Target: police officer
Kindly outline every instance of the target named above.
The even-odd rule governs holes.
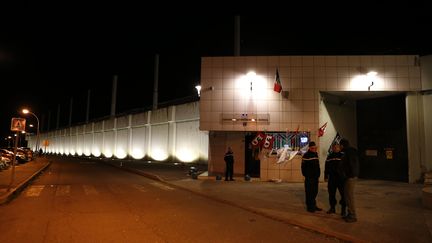
[[[324,177],[326,182],[328,182],[328,188],[330,208],[327,212],[329,214],[336,213],[335,207],[337,203],[336,196],[336,190],[338,190],[341,198],[339,202],[342,208],[341,211],[341,215],[345,217],[346,211],[346,206],[344,196],[344,184],[345,182],[343,177],[340,172],[341,161],[342,155],[340,146],[337,142],[332,145],[332,151],[328,156],[326,160],[325,165]]]
[[[317,207],[316,202],[316,197],[318,193],[318,187],[320,172],[319,157],[318,159],[317,148],[315,142],[311,141],[309,144],[309,148],[307,152],[303,155],[301,167],[302,173],[305,178],[305,189],[307,212],[323,211],[321,208]]]
[[[350,145],[348,139],[341,139],[340,143],[343,154],[341,162],[341,173],[345,177],[344,190],[344,197],[346,202],[347,208],[347,215],[343,217],[345,221],[349,223],[356,222],[357,220],[354,197],[355,186],[359,173],[359,162],[358,151]]]
[[[226,181],[234,181],[233,176],[234,157],[233,151],[231,147],[229,147],[228,146],[227,151],[224,156],[224,160],[226,163],[225,180]]]

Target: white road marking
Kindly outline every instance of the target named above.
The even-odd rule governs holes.
[[[58,185],[56,189],[56,191],[55,195],[58,196],[66,196],[70,194],[70,185]]]
[[[157,182],[151,182],[150,184],[161,189],[166,191],[170,191],[175,190],[175,189],[167,185]]]
[[[32,185],[34,186],[30,186],[30,187],[26,192],[26,196],[29,197],[38,197],[43,189],[44,189],[45,185]]]
[[[147,189],[146,191],[145,186],[137,184],[134,184],[131,186],[142,192],[147,192]]]
[[[94,186],[90,185],[83,185],[84,190],[86,195],[97,195],[99,194],[95,188]]]

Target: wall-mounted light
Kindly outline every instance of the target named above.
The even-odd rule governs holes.
[[[210,86],[206,88],[202,88],[201,85],[197,85],[194,87],[198,90],[197,91],[199,98],[200,96],[201,91],[205,92],[204,91],[214,90],[214,87],[212,86]]]
[[[200,97],[201,87],[201,85],[196,85],[195,87],[197,91],[198,95],[198,97]]]
[[[251,71],[247,74],[248,80],[250,83],[250,90],[252,93],[253,89],[253,83],[256,77],[256,73],[252,71]]]
[[[354,76],[352,80],[351,81],[351,85],[350,85],[352,90],[364,90],[367,88],[368,91],[371,91],[371,87],[374,86],[374,90],[379,90],[384,88],[384,82],[382,78],[377,75],[379,74],[375,71],[368,71],[364,68],[358,67],[358,71],[362,74]]]
[[[374,79],[377,74],[377,72],[373,71],[371,71],[367,73],[367,75],[371,81],[371,83],[368,87],[368,91],[370,91],[370,89],[374,84]]]

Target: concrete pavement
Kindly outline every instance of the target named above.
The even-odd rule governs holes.
[[[50,161],[45,157],[39,157],[35,159],[35,160],[21,164],[15,166],[15,173],[13,182],[8,191],[11,180],[11,173],[12,167],[10,167],[6,170],[0,170],[0,205],[9,201],[21,190],[33,179],[38,175],[50,165]]]
[[[123,161],[107,159],[98,159],[106,164],[154,179],[180,189],[187,190],[193,193],[262,215],[266,217],[344,240],[354,242],[432,242],[432,210],[424,208],[422,204],[422,191],[423,185],[387,181],[365,180],[359,180],[356,187],[356,203],[358,214],[358,222],[352,223],[345,223],[338,214],[329,215],[325,213],[329,206],[326,183],[320,183],[320,189],[317,199],[318,205],[324,209],[322,212],[312,213],[307,212],[304,205],[304,183],[287,183],[263,182],[256,179],[247,182],[242,178],[236,178],[235,182],[217,181],[215,177],[203,176],[193,179],[188,175],[190,164],[150,163],[142,161]],[[10,170],[0,171],[0,202],[3,203],[8,201],[28,183],[49,165],[49,161],[57,157],[49,157],[36,160],[16,167],[16,180],[11,191],[7,193],[6,188],[10,181]],[[206,169],[206,165],[194,165],[202,172]],[[336,212],[340,212],[339,206]]]
[[[424,208],[422,204],[422,191],[423,185],[397,182],[372,180],[359,180],[355,191],[358,222],[348,223],[342,220],[339,214],[328,215],[324,212],[329,208],[328,196],[326,183],[320,183],[320,189],[317,199],[318,205],[324,209],[322,212],[310,213],[306,211],[304,204],[304,183],[288,183],[262,182],[258,180],[246,181],[242,178],[236,178],[235,182],[218,181],[213,177],[200,176],[198,180],[188,177],[189,165],[181,165],[135,162],[122,162],[121,167],[118,161],[104,160],[110,164],[123,169],[159,180],[170,185],[202,195],[276,220],[318,232],[350,242],[432,242],[432,210]],[[340,207],[337,207],[337,213],[340,213]],[[201,170],[206,167],[202,165]]]

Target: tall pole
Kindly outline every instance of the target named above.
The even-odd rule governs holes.
[[[154,83],[153,100],[153,105],[152,109],[155,110],[157,109],[158,105],[158,85],[159,67],[159,54],[156,54],[155,57],[154,77]]]
[[[87,100],[86,115],[86,123],[90,122],[89,121],[90,105],[91,90],[89,89],[87,93]]]
[[[36,144],[35,148],[36,146],[36,151],[38,151],[39,145],[40,128],[40,123],[38,117],[32,112],[27,109],[23,109],[22,112],[25,114],[30,114],[36,118],[37,122],[37,137]]]
[[[236,15],[238,16],[235,16],[235,23],[234,40],[234,56],[240,56],[240,16]]]
[[[14,153],[12,163],[11,178],[10,183],[8,187],[7,191],[11,191],[10,190],[14,181],[15,173],[15,164],[17,151],[18,141],[19,131],[17,131],[15,137],[16,135],[14,149]]]
[[[73,97],[71,97],[70,100],[70,105],[69,109],[70,107],[69,114],[69,127],[71,127],[72,122],[73,106]]]
[[[40,130],[43,131],[44,131],[45,123],[45,114],[42,114],[41,119]]]
[[[57,116],[56,129],[59,129],[60,113],[60,107],[61,109],[60,104],[58,104],[57,111]]]
[[[48,116],[47,127],[47,131],[51,130],[50,129],[51,114],[51,112],[52,111],[48,110]]]
[[[37,122],[37,134],[36,147],[36,151],[39,151],[39,138],[40,134],[39,121],[38,117],[32,112],[28,112],[31,114],[36,118]]]
[[[112,91],[111,108],[111,117],[115,116],[116,112],[116,104],[117,82],[117,75],[114,75],[112,86]]]

